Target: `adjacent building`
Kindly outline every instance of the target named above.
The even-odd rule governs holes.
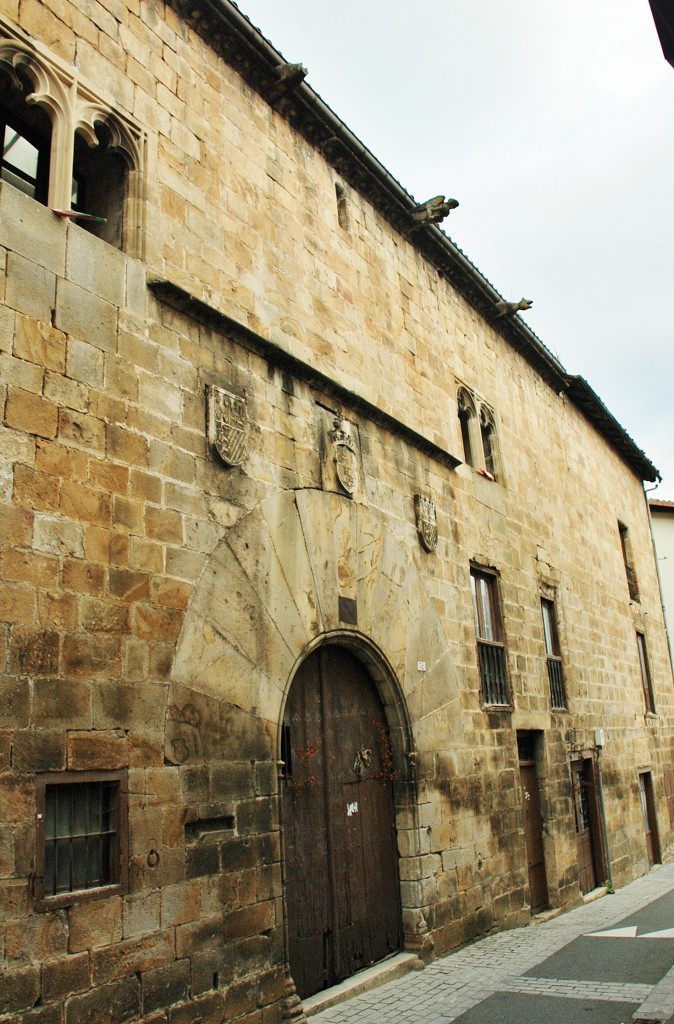
[[[643,484],[658,472],[581,377],[570,375],[439,226],[453,201],[416,202],[233,3],[9,0],[0,21],[0,299],[0,1020],[5,1024],[220,1021],[271,1024],[300,1014],[300,1000],[398,949],[430,959],[490,930],[522,925],[543,908],[568,908],[608,881],[618,887],[670,855],[673,685]]]

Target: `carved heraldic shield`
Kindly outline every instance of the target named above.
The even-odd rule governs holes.
[[[438,538],[436,507],[435,499],[421,495],[415,495],[416,525],[422,545],[428,552],[434,551],[437,546]]]
[[[337,416],[334,421],[334,427],[330,435],[333,449],[333,458],[337,478],[341,486],[348,495],[353,496],[358,484],[358,459],[356,445],[350,433],[350,426],[347,420],[340,420]]]
[[[211,384],[207,389],[208,405],[208,440],[223,461],[230,466],[240,466],[247,454],[248,425],[245,394],[240,394]]]

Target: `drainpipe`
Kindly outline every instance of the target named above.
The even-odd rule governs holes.
[[[653,487],[649,488],[644,487],[644,494],[650,531],[657,577],[661,605],[670,662],[670,667],[674,677],[674,660],[670,636],[668,628],[663,592],[662,582],[653,528],[652,518],[648,498],[648,493],[657,489],[661,480],[657,480]]]
[[[608,890],[612,893],[613,889],[612,873],[610,853],[608,839],[608,832],[603,789],[603,782],[601,770],[601,753],[604,741],[604,732],[602,728],[595,731],[595,748],[597,771],[597,787],[602,825],[603,836],[606,859],[607,883]]]

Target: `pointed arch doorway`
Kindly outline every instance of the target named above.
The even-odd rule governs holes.
[[[293,678],[283,718],[281,756],[284,763],[283,803],[289,960],[292,975],[302,999],[336,983],[402,947],[402,923],[393,795],[393,757],[386,718],[375,684],[361,661],[345,647],[325,643],[306,658]]]

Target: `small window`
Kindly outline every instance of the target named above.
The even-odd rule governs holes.
[[[349,220],[348,199],[346,190],[343,185],[337,182],[335,186],[336,199],[337,203],[338,221],[340,227],[345,230],[349,230]]]
[[[637,631],[636,635],[640,666],[645,705],[647,713],[655,713],[655,709],[649,665],[648,660],[645,635]]]
[[[567,707],[557,623],[555,602],[551,599],[541,598],[541,605],[544,635],[546,650],[548,674],[552,708],[563,709]]]
[[[496,481],[499,477],[498,454],[498,445],[495,425],[493,413],[486,406],[482,406],[480,410],[480,430],[484,461],[484,469],[487,475]]]
[[[51,137],[51,126],[48,115],[38,107],[26,105],[26,96],[34,88],[20,68],[11,80],[8,74],[0,72],[0,137],[2,141],[2,157],[0,163],[0,178],[43,204],[47,204]]]
[[[619,522],[618,526],[622,552],[629,593],[631,600],[636,601],[640,601],[638,582],[636,572],[634,568],[631,545],[628,527]]]
[[[471,397],[466,390],[462,388],[458,394],[458,412],[464,456],[464,462],[470,466],[475,466],[475,459],[473,435],[476,416],[475,411],[475,406]]]
[[[471,566],[470,577],[471,589],[483,702],[489,705],[509,705],[508,680],[506,660],[505,641],[499,599],[497,574],[491,570]]]
[[[127,879],[127,805],[126,780],[123,773],[106,773],[50,774],[38,777],[38,862],[36,895],[43,908],[70,904],[76,900],[125,891]]]

